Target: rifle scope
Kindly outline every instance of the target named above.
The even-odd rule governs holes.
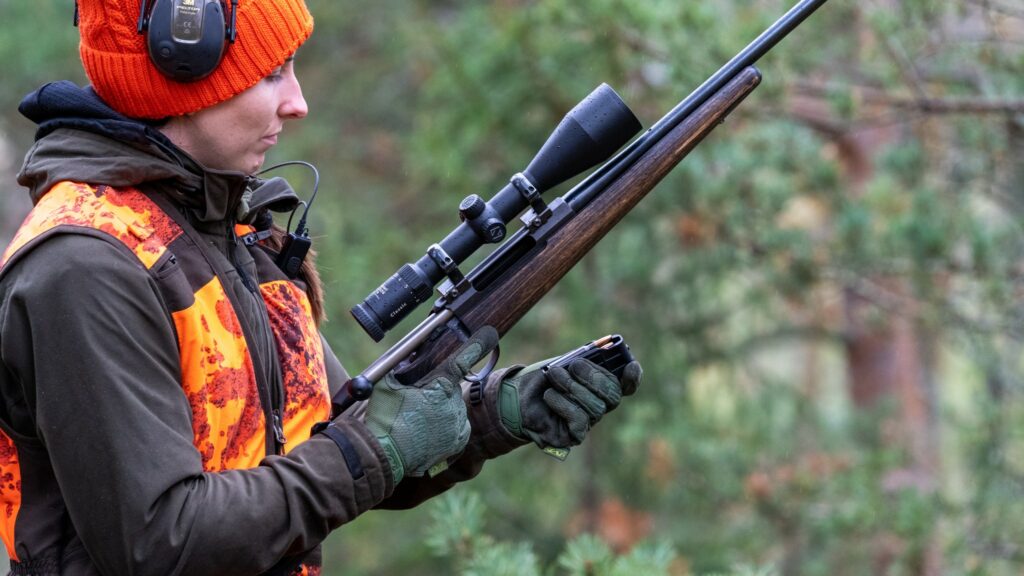
[[[539,214],[545,206],[540,198],[541,194],[607,159],[641,129],[640,122],[613,89],[606,84],[601,84],[567,113],[523,172],[515,175],[489,202],[474,194],[463,200],[459,207],[461,223],[439,243],[429,247],[427,254],[414,263],[406,263],[398,271],[351,310],[352,315],[374,341],[378,341],[420,304],[430,298],[435,285],[446,277],[462,277],[456,267],[485,243],[500,243],[505,237],[507,224],[530,205]]]

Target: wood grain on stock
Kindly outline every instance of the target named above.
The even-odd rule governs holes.
[[[611,229],[641,200],[759,84],[761,75],[751,66],[743,71],[659,141],[561,229],[551,237],[546,245],[532,254],[494,283],[488,296],[468,311],[458,316],[471,333],[484,325],[494,326],[502,336],[529,310]],[[436,341],[426,345],[427,350],[421,351],[419,361],[433,365],[456,350],[460,343],[449,331]]]

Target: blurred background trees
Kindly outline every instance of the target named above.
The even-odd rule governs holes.
[[[645,385],[562,464],[528,447],[488,465],[481,477],[414,511],[370,513],[326,541],[327,574],[914,574],[1018,574],[1024,571],[1024,368],[1022,364],[1021,229],[1024,134],[1024,5],[1017,0],[832,0],[761,62],[764,84],[523,321],[503,342],[504,362],[531,362],[612,331],[624,334],[646,367]],[[311,221],[329,294],[328,338],[350,369],[357,372],[386,348],[369,340],[348,316],[347,309],[455,225],[458,200],[472,192],[488,197],[527,162],[564,113],[601,81],[611,84],[648,126],[788,8],[790,1],[558,0],[406,0],[350,1],[309,0],[318,30],[299,54],[297,67],[312,111],[310,119],[292,126],[268,162],[304,158],[320,167],[323,186]],[[29,206],[13,178],[34,128],[14,111],[19,98],[45,81],[68,77],[82,83],[69,1],[0,2],[0,51],[6,77],[0,89],[0,171],[9,185],[0,205],[1,234],[8,239]],[[307,173],[287,173],[299,191],[312,187]]]

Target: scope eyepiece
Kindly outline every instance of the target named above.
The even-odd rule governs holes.
[[[379,342],[387,332],[404,319],[416,306],[430,298],[434,284],[415,264],[405,264],[392,276],[373,292],[361,303],[351,309],[352,315],[374,341]]]

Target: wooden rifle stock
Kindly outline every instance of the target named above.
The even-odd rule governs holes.
[[[435,330],[412,356],[398,368],[401,379],[408,382],[420,377],[456,350],[467,335],[486,325],[494,326],[500,335],[504,335],[585,255],[747,96],[760,84],[761,73],[752,66],[742,70],[627,167],[590,201],[581,207],[570,207],[569,194],[552,202],[550,219],[531,232],[529,223],[468,275],[464,286],[458,286],[460,294],[448,304],[445,313],[452,312],[452,318]],[[545,237],[542,233],[547,226],[552,232]]]

